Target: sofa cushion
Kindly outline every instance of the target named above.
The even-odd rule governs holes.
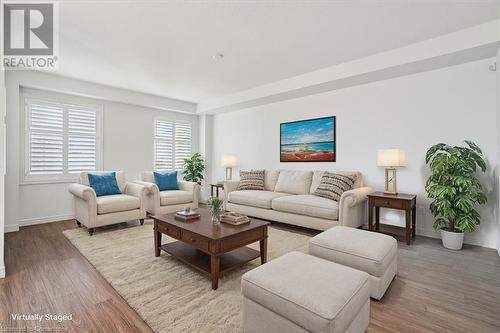
[[[141,208],[140,207],[140,199],[134,196],[123,194],[115,194],[117,195],[112,195],[97,197],[97,214],[103,214],[119,212],[137,209]]]
[[[339,203],[335,201],[309,194],[303,195],[295,195],[277,198],[273,200],[271,206],[273,210],[316,217],[333,220],[338,220]]]
[[[337,226],[321,233],[310,239],[309,244],[309,250],[311,254],[345,265],[361,270],[378,277],[382,276],[397,255],[397,242],[395,238],[384,234],[371,232],[343,226]]]
[[[348,175],[356,175],[356,179],[353,188],[358,188],[363,186],[363,178],[361,173],[356,171],[330,171],[337,174]],[[309,193],[311,194],[315,192],[321,181],[323,174],[327,171],[321,171],[315,170],[313,174],[311,185]]]
[[[294,194],[305,194],[309,193],[310,188],[312,179],[312,171],[298,171],[284,170],[280,171],[276,185],[274,190],[277,192],[289,193]]]
[[[244,190],[242,191],[235,191],[229,192],[228,197],[228,201],[231,203],[262,208],[269,209],[272,207],[272,203],[273,199],[274,199],[286,196],[290,196],[290,194],[270,191],[250,190]]]
[[[178,204],[189,203],[193,201],[193,193],[188,191],[178,190],[170,190],[166,191],[161,191],[160,194],[160,205],[162,206],[173,205]]]
[[[279,170],[265,170],[264,189],[267,191],[274,191],[279,175]]]
[[[336,333],[346,332],[348,327],[369,299],[370,291],[368,276],[365,272],[360,271],[302,253],[293,251],[277,258],[246,273],[242,276],[241,290],[244,297],[295,323],[309,332]]]
[[[264,190],[264,186],[265,172],[264,170],[253,170],[249,171],[240,171],[240,179],[239,184],[237,190]]]
[[[339,201],[343,193],[352,189],[356,179],[356,175],[345,175],[327,172],[325,172],[322,177],[320,184],[316,190],[313,194],[317,196],[323,197],[335,201]]]

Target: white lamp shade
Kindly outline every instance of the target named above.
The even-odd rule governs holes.
[[[221,166],[224,167],[229,168],[238,166],[238,157],[235,155],[230,154],[226,154],[222,156],[221,161]]]
[[[378,166],[391,167],[398,167],[406,165],[406,161],[405,152],[401,149],[382,149],[378,151],[378,155],[377,162]]]

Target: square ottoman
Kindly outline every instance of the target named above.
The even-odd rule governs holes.
[[[369,304],[370,287],[367,273],[299,252],[290,252],[250,271],[243,275],[241,284],[243,297],[243,333],[260,333],[264,332],[285,333],[322,332],[327,333],[363,333],[368,328],[370,303]]]
[[[396,239],[390,236],[382,234],[343,226],[337,226],[321,233],[309,240],[309,254],[366,272],[370,275],[371,293],[371,297],[380,300],[383,296],[397,272],[397,243]]]

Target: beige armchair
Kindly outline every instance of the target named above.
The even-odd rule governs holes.
[[[88,177],[88,172],[81,173],[78,182],[70,185],[68,189],[74,198],[75,217],[79,228],[82,224],[88,228],[88,232],[92,236],[95,228],[97,227],[134,220],[139,220],[142,225],[146,216],[145,204],[147,189],[143,186],[134,183],[126,182],[123,171],[116,171],[116,177],[118,185],[122,194],[110,195],[97,197],[93,188],[89,186]],[[94,174],[106,173],[104,172],[91,172]]]
[[[147,190],[146,210],[150,215],[155,215],[171,213],[182,210],[186,208],[196,209],[198,206],[199,185],[195,182],[183,181],[178,181],[179,190],[160,191],[154,180],[154,176],[153,171],[148,171],[141,174],[141,181],[135,181],[134,183],[144,186]]]

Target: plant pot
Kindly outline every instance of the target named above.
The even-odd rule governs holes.
[[[452,232],[450,232],[446,230],[441,230],[441,234],[443,246],[448,249],[455,250],[459,250],[462,248],[464,237],[464,233]]]

